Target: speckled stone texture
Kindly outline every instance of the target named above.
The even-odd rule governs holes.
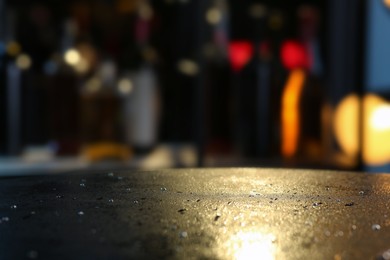
[[[354,173],[328,171],[239,168],[220,169],[188,169],[144,171],[85,172],[0,178],[0,259],[308,259],[390,259],[390,175]]]

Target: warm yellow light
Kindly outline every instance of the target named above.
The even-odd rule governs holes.
[[[64,58],[66,63],[73,66],[77,65],[80,61],[81,57],[79,52],[75,49],[70,49],[65,53]]]
[[[359,99],[357,95],[351,94],[342,100],[337,107],[334,116],[334,121],[333,126],[336,137],[342,149],[349,157],[353,157],[357,155],[359,148],[358,138],[359,130]]]
[[[390,0],[385,0],[383,1],[385,5],[389,8],[390,8]]]
[[[373,128],[379,131],[386,131],[390,129],[390,105],[382,105],[378,107],[373,111],[373,112],[370,119],[370,123]]]
[[[7,49],[7,53],[11,56],[15,56],[19,54],[21,51],[21,47],[19,43],[14,41],[12,41],[8,43],[6,49]]]
[[[184,60],[180,60],[178,64],[178,70],[182,73],[189,76],[194,76],[199,72],[199,68],[198,65],[194,61],[186,59],[182,59]]]
[[[220,10],[216,8],[211,8],[207,11],[206,16],[206,18],[207,22],[213,25],[215,25],[219,23],[221,21],[222,15]]]
[[[382,165],[390,162],[390,104],[381,98],[375,95],[369,94],[364,97],[363,102],[362,114],[363,122],[363,148],[362,153],[363,161],[369,165]],[[334,118],[334,130],[336,138],[341,147],[343,152],[349,156],[356,156],[359,149],[359,111],[360,101],[357,95],[349,95],[337,106]]]
[[[297,150],[299,134],[300,130],[299,125],[300,125],[299,108],[299,102],[305,79],[305,74],[303,70],[297,69],[291,72],[286,84],[283,94],[282,99],[282,109],[281,113],[282,135],[281,137],[282,141],[282,152],[283,156],[287,157],[291,157],[295,154]]]
[[[118,83],[118,89],[120,93],[124,94],[128,94],[132,92],[133,88],[133,84],[131,80],[124,78],[125,79],[121,79]]]
[[[377,96],[373,95],[367,95],[364,99],[363,116],[364,120],[363,137],[363,159],[367,164],[372,165],[380,165],[390,163],[390,129],[389,125],[390,115],[389,110],[390,104],[383,99]]]
[[[16,59],[15,64],[16,62],[17,67],[21,69],[22,70],[26,70],[30,68],[32,64],[31,57],[26,54],[20,54]]]
[[[253,232],[246,233],[244,232],[240,232],[229,241],[230,245],[230,250],[234,250],[233,255],[233,259],[240,260],[248,260],[255,259],[270,260],[275,259],[275,248],[273,243],[275,239],[273,235],[265,235],[261,233]]]

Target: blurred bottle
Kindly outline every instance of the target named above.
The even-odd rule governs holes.
[[[130,144],[135,150],[137,152],[141,153],[150,151],[153,148],[157,141],[158,128],[157,121],[158,104],[157,87],[157,81],[156,76],[152,68],[147,65],[145,65],[137,71],[126,74],[118,83],[118,90],[122,93],[124,101],[124,113],[126,138],[126,142]]]
[[[79,76],[76,72],[76,69],[81,60],[79,51],[75,47],[75,39],[77,35],[77,25],[72,18],[67,18],[62,23],[62,36],[59,42],[59,48],[46,61],[43,66],[43,70],[49,82],[47,111],[48,115],[49,137],[52,141],[56,143],[58,155],[75,155],[79,152],[80,146],[80,122],[79,81]]]
[[[281,50],[281,56],[284,66],[290,70],[285,86],[282,93],[281,116],[281,136],[282,142],[281,151],[284,158],[298,158],[310,161],[317,161],[321,160],[324,154],[323,115],[324,99],[324,95],[322,87],[322,61],[320,57],[319,43],[317,32],[319,21],[319,13],[316,8],[309,6],[303,6],[298,9],[299,30],[300,36],[298,41],[291,40],[284,43]]]
[[[123,108],[125,139],[126,143],[132,146],[137,153],[144,153],[149,151],[157,144],[158,128],[158,113],[159,99],[157,85],[157,76],[154,67],[157,58],[157,54],[151,43],[152,26],[154,15],[154,11],[149,1],[140,1],[138,5],[134,27],[134,37],[136,54],[138,61],[128,65],[122,70],[122,76],[118,82],[118,90],[121,94],[124,102]]]
[[[231,120],[231,112],[229,99],[231,94],[230,83],[230,79],[226,76],[229,72],[228,54],[229,40],[229,19],[228,4],[226,0],[213,0],[206,11],[205,20],[209,24],[210,32],[210,42],[203,46],[203,52],[206,62],[204,71],[205,77],[205,107],[208,114],[205,119],[206,131],[206,154],[212,156],[225,155],[231,152],[232,148],[230,128]]]
[[[22,96],[23,92],[22,79],[22,70],[18,64],[16,57],[21,54],[21,47],[20,43],[16,41],[16,18],[14,10],[11,8],[8,9],[3,6],[2,14],[4,15],[2,18],[3,25],[2,26],[3,30],[2,34],[3,46],[3,54],[1,58],[1,70],[2,76],[1,83],[2,91],[4,94],[4,100],[3,107],[5,112],[3,119],[5,120],[4,129],[5,142],[4,143],[5,154],[15,156],[20,154],[22,147]]]
[[[117,81],[115,62],[108,60],[102,62],[96,74],[86,80],[82,87],[81,94],[81,104],[82,134],[85,145],[82,153],[88,160],[95,161],[110,159],[115,159],[126,160],[130,158],[130,149],[124,143],[123,121],[124,117],[122,109],[122,101],[116,87]],[[122,86],[122,89],[126,88]]]
[[[274,155],[273,147],[275,146],[277,131],[275,131],[276,122],[275,117],[275,108],[278,104],[277,93],[279,88],[274,80],[276,74],[277,75],[272,52],[275,44],[272,40],[269,27],[267,23],[272,14],[265,5],[259,4],[252,4],[249,8],[249,13],[253,24],[255,25],[251,41],[246,41],[232,42],[230,48],[231,61],[235,72],[235,84],[233,98],[235,101],[236,121],[235,125],[236,145],[241,155],[251,158],[268,158]]]

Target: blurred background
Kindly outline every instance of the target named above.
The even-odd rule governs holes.
[[[0,0],[0,172],[8,174],[14,171],[130,168],[135,169],[150,169],[174,167],[219,167],[242,166],[362,170],[374,172],[390,171],[390,1],[336,0],[289,1],[275,0],[70,0]]]

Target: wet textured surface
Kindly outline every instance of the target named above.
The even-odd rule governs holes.
[[[231,259],[390,259],[390,175],[372,175],[338,172],[298,170],[252,169],[191,169],[142,172],[77,173],[45,176],[5,177],[0,178],[0,259]]]

